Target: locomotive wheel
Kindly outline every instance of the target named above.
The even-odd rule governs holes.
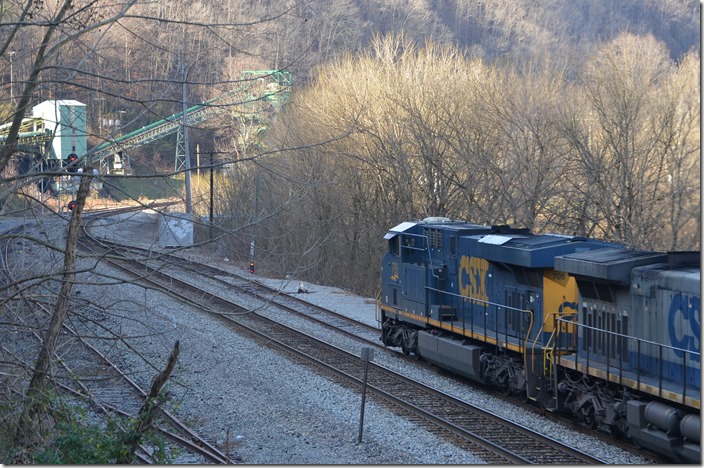
[[[500,391],[506,396],[510,396],[511,392],[511,388],[509,379],[507,378],[506,378],[502,380],[500,387]]]
[[[588,404],[582,411],[584,419],[583,425],[588,428],[592,429],[596,429],[596,417],[594,407],[592,404]]]
[[[391,344],[388,338],[386,330],[385,329],[382,333],[382,342],[385,347],[391,346]]]

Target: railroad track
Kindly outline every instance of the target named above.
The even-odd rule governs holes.
[[[132,419],[136,417],[147,396],[147,392],[143,389],[103,353],[70,327],[63,327],[70,332],[74,340],[78,340],[90,353],[85,353],[78,349],[74,357],[62,356],[62,363],[69,362],[74,363],[74,368],[69,370],[70,381],[63,387],[71,390],[70,384],[76,385],[75,393],[80,396],[89,396],[91,401],[106,414],[117,414]],[[207,440],[194,432],[187,425],[166,409],[157,407],[160,420],[153,425],[153,429],[177,446],[183,448],[195,456],[189,459],[189,463],[233,464],[232,460]],[[143,460],[149,460],[149,450],[142,447]]]
[[[93,409],[106,415],[118,415],[124,418],[135,418],[145,401],[147,393],[96,347],[91,344],[85,336],[95,337],[99,330],[95,327],[79,331],[65,323],[62,327],[63,331],[58,340],[50,377],[52,383],[59,389],[75,396],[78,400],[88,403]],[[232,460],[209,442],[194,432],[185,424],[168,411],[157,407],[158,419],[151,428],[169,442],[172,454],[175,447],[193,454],[182,459],[195,464],[234,464]],[[36,356],[44,338],[35,330],[30,333],[16,333],[14,339],[2,345],[2,351],[27,369],[32,369],[34,363],[27,360],[29,356]],[[33,324],[28,324],[19,313],[14,315],[18,326],[31,330],[36,328],[37,323],[47,323],[52,313],[46,304],[25,297],[25,303],[31,304]],[[153,446],[140,445],[135,455],[137,460],[144,465],[152,463]],[[2,267],[10,283],[16,282],[4,260]],[[73,325],[81,323],[80,312],[72,311]],[[24,228],[19,227],[9,234],[20,233]],[[22,297],[26,294],[19,290],[18,297]],[[1,258],[7,259],[7,251]]]
[[[380,341],[380,328],[356,320],[326,308],[320,307],[255,281],[251,278],[198,263],[167,253],[156,253],[150,250],[132,246],[126,246],[115,242],[99,240],[104,249],[109,249],[110,257],[136,259],[144,264],[144,274],[151,274],[161,272],[185,282],[195,277],[201,277],[205,280],[200,282],[201,289],[215,295],[224,289],[239,297],[246,297],[247,301],[237,303],[244,308],[256,310],[263,314],[272,306],[277,312],[282,309],[291,314],[305,318],[309,321],[351,337],[364,340],[367,346],[396,353],[386,348]]]
[[[385,347],[379,340],[380,329],[358,321],[339,313],[316,305],[304,300],[305,294],[295,295],[284,293],[279,289],[270,287],[260,282],[253,275],[239,274],[183,258],[176,255],[167,254],[169,259],[166,263],[170,272],[178,277],[187,278],[195,274],[205,277],[222,286],[237,290],[238,294],[247,295],[265,300],[268,304],[277,306],[277,315],[279,307],[342,334],[364,340],[367,346],[392,354],[396,358],[429,369],[487,393],[498,399],[505,401],[507,405],[519,406],[525,410],[570,428],[575,431],[583,433],[643,458],[652,464],[668,463],[669,460],[644,448],[638,448],[627,442],[590,428],[581,425],[558,414],[548,412],[495,390],[453,375],[448,376],[447,372],[420,360],[415,356],[408,356],[395,349]],[[148,251],[137,247],[133,252],[143,254]]]
[[[490,464],[598,464],[602,461],[521,426],[504,420],[494,415],[413,381],[380,366],[371,365],[368,376],[368,388],[371,394],[407,417],[482,457]],[[154,269],[132,258],[121,259],[111,258],[111,262],[131,275],[184,302],[221,318],[238,333],[293,356],[303,364],[317,368],[345,385],[359,388],[362,384],[363,365],[359,356],[332,346],[320,340],[256,313],[244,306],[167,273],[164,266]],[[94,244],[95,254],[118,257],[116,246]]]

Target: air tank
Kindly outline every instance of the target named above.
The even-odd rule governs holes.
[[[688,414],[682,418],[680,425],[680,430],[683,435],[689,440],[695,442],[699,442],[701,435],[701,427],[700,416],[692,414]]]
[[[645,412],[646,420],[650,423],[672,435],[676,435],[680,433],[680,422],[682,418],[681,414],[676,409],[662,403],[656,402],[651,402],[646,405]]]

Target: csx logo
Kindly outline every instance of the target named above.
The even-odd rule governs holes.
[[[484,259],[472,257],[463,256],[460,261],[460,282],[459,286],[461,295],[467,297],[483,301],[488,301],[486,280],[489,267],[488,261]]]
[[[700,324],[700,297],[677,293],[673,298],[670,306],[668,320],[668,328],[670,339],[672,346],[676,347],[675,354],[679,357],[683,357],[684,353],[682,350],[690,351],[689,357],[696,362],[700,361],[701,337]]]

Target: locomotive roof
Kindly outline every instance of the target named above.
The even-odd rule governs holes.
[[[667,252],[667,263],[657,263],[640,266],[633,269],[631,274],[634,279],[638,277],[638,284],[644,287],[655,283],[661,288],[671,290],[686,292],[694,295],[699,295],[701,288],[700,267],[701,261],[700,256],[701,252]]]
[[[417,226],[427,227],[455,231],[471,233],[487,232],[497,228],[489,226],[476,224],[463,221],[454,221],[447,218],[435,217],[430,217],[421,221],[409,222],[404,222],[390,229],[383,238],[388,240],[401,233],[405,233],[422,234],[420,229],[412,230]]]
[[[440,228],[450,230],[461,230],[465,229],[474,230],[489,230],[493,227],[485,225],[477,224],[461,220],[452,220],[448,218],[440,217],[428,217],[416,223],[425,227]]]
[[[700,268],[697,266],[674,266],[668,263],[658,263],[645,265],[632,269],[632,282],[645,289],[655,284],[664,289],[678,291],[686,292],[693,295],[699,295],[701,288]]]
[[[484,258],[490,261],[532,268],[538,268],[553,267],[555,257],[577,251],[591,251],[595,249],[600,249],[614,245],[603,241],[588,239],[581,237],[550,234],[535,235],[531,234],[492,234],[483,236],[471,236],[470,239],[476,243],[474,247],[477,256]]]
[[[555,269],[578,276],[609,281],[625,285],[630,284],[630,272],[635,267],[663,262],[667,262],[667,254],[621,248],[607,248],[591,252],[578,252],[555,258]]]

